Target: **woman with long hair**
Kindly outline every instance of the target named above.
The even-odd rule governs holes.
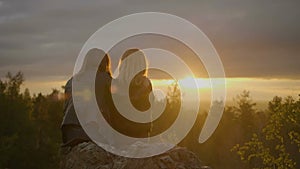
[[[101,87],[96,87],[101,84],[107,86],[111,81],[110,64],[110,60],[109,56],[99,49],[94,48],[94,49],[89,50],[86,56],[82,66],[79,72],[75,76],[68,80],[65,86],[65,96],[64,115],[63,120],[61,125],[62,135],[63,147],[73,147],[79,144],[79,143],[91,141],[91,140],[88,136],[84,131],[77,117],[74,107],[73,99],[72,94],[72,80],[79,78],[84,78],[85,75],[89,75],[89,71],[96,68],[97,72],[95,89],[98,95],[104,95],[104,90],[101,90]],[[97,65],[100,56],[104,56],[99,66]]]
[[[152,91],[152,85],[148,77],[147,78],[148,69],[148,65],[147,60],[145,55],[142,50],[136,49],[128,49],[123,55],[119,63],[119,74],[117,78],[116,77],[117,83],[119,86],[125,85],[125,86],[129,85],[129,97],[131,102],[136,109],[140,111],[145,111],[149,109],[150,108],[149,95]]]
[[[112,94],[114,99],[112,99],[113,102],[109,105],[112,105],[112,109],[111,113],[112,119],[112,127],[119,132],[132,137],[144,138],[148,137],[151,130],[151,123],[140,123],[129,120],[120,113],[121,111],[130,116],[133,115],[131,111],[131,105],[139,112],[143,113],[149,109],[151,105],[149,99],[152,92],[152,85],[150,80],[147,76],[148,65],[147,60],[145,55],[142,50],[136,49],[128,49],[122,56],[119,63],[118,68],[118,76],[115,78],[114,83],[112,83],[114,90]],[[149,113],[149,118],[151,115]]]

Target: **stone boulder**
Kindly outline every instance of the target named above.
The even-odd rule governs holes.
[[[72,148],[68,147],[62,148],[61,169],[209,169],[210,167],[204,165],[194,153],[182,147],[176,147],[163,154],[147,158],[138,159],[132,158],[121,157],[110,153],[95,144],[91,142],[86,142],[78,145]]]

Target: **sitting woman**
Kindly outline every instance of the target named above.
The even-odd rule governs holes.
[[[128,49],[123,55],[120,60],[119,65],[119,74],[115,80],[115,83],[112,83],[112,97],[113,97],[111,105],[111,116],[112,122],[111,126],[119,132],[124,134],[128,136],[135,137],[143,138],[148,137],[151,130],[151,123],[140,123],[129,120],[119,112],[122,111],[129,116],[132,115],[131,108],[127,108],[131,106],[138,111],[143,112],[149,109],[151,105],[149,99],[152,92],[152,85],[150,81],[147,76],[147,69],[148,69],[146,57],[142,51],[138,49]],[[151,114],[148,115],[151,116]]]
[[[149,109],[150,107],[149,96],[152,91],[152,86],[151,82],[148,78],[147,75],[147,71],[148,67],[146,58],[144,54],[141,50],[137,49],[128,49],[123,55],[120,62],[119,67],[119,75],[116,80],[117,80],[119,86],[125,86],[129,84],[129,97],[131,102],[136,109],[140,111],[145,111]]]
[[[91,141],[91,140],[85,132],[80,124],[75,111],[73,102],[72,93],[72,83],[73,77],[66,83],[65,90],[65,98],[64,113],[64,117],[61,125],[62,135],[63,147],[73,147],[79,144],[79,143]],[[97,49],[91,49],[87,54],[85,62],[84,62],[81,70],[76,76],[80,76],[80,72],[82,72],[90,66],[94,66],[95,62],[94,59],[100,58],[101,55],[104,56],[98,68],[96,80],[96,86],[101,84],[106,86],[111,83],[110,62],[110,57],[101,50]],[[96,87],[96,92],[99,96],[104,93],[104,90],[101,90],[102,86],[98,87],[100,88]]]

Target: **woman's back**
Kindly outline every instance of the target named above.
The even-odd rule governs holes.
[[[111,93],[108,105],[110,106],[110,119],[111,125],[115,130],[128,136],[141,138],[144,137],[148,137],[151,130],[151,123],[139,123],[129,120],[120,113],[120,111],[128,111],[128,103],[133,105],[133,107],[139,111],[145,111],[149,109],[151,105],[150,106],[149,96],[152,91],[151,81],[146,77],[138,77],[138,84],[134,79],[132,84],[131,82],[129,89],[129,95],[130,100],[128,102],[128,94],[126,94],[127,90],[123,91],[120,83],[116,82],[114,87],[116,92]],[[129,114],[133,112],[124,112]]]
[[[129,86],[129,97],[132,104],[137,110],[141,111],[145,111],[149,109],[151,105],[149,100],[151,98],[149,97],[152,91],[152,85],[150,81],[147,77],[143,76],[136,76],[132,81]]]

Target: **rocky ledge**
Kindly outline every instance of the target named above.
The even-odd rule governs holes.
[[[176,147],[163,154],[147,158],[137,159],[131,158],[127,158],[114,155],[106,151],[92,142],[86,142],[78,145],[72,148],[62,148],[61,169],[211,169],[207,166],[204,166],[197,156],[197,155],[183,147]]]

